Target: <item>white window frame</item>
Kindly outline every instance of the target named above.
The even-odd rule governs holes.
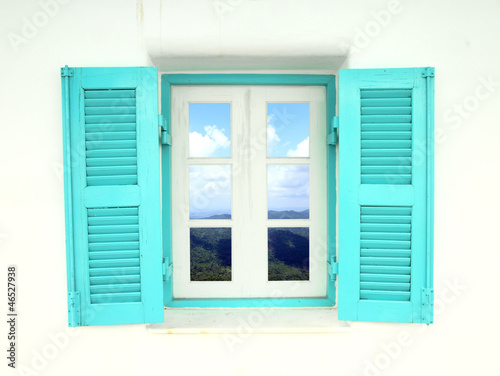
[[[326,121],[326,88],[319,86],[244,86],[174,86],[171,93],[172,145],[172,235],[173,263],[173,299],[196,298],[222,298],[325,297],[327,293],[327,252],[326,248],[327,216],[325,203],[327,198],[326,183],[327,172],[326,161],[327,146],[324,135],[324,125]],[[308,102],[310,115],[309,137],[311,146],[309,158],[267,158],[266,126],[267,103],[298,102]],[[232,192],[231,196],[232,220],[189,220],[189,165],[214,164],[231,165]],[[231,158],[189,158],[188,136],[189,132],[188,103],[194,102],[215,103],[231,103]],[[310,219],[284,220],[267,220],[267,165],[309,165],[310,205]],[[211,282],[190,281],[189,246],[189,227],[232,227],[232,281]],[[268,266],[267,227],[310,227],[310,281],[267,281]],[[253,205],[247,205],[250,197]],[[257,249],[260,254],[251,253]]]

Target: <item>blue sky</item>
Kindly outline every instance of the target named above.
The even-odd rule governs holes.
[[[189,157],[230,157],[230,128],[231,114],[230,103],[189,103]]]
[[[309,103],[267,103],[267,157],[309,157]],[[230,103],[189,103],[189,157],[230,157],[231,150],[230,145],[231,112]]]
[[[268,157],[309,157],[309,103],[267,103],[267,153]]]

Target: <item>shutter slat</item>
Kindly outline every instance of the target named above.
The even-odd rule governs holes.
[[[87,150],[97,150],[118,149],[136,149],[136,140],[123,140],[103,141],[99,140],[97,141],[86,141],[86,146]]]
[[[132,157],[136,158],[137,152],[136,147],[121,149],[117,148],[115,149],[93,150],[87,150],[86,155],[87,153],[87,160],[91,160],[91,158],[109,158]]]
[[[140,275],[122,275],[124,276],[117,275],[119,276],[101,277],[90,277],[90,285],[100,285],[113,284],[115,285],[123,283],[123,284],[132,283],[139,283],[140,281]]]
[[[116,157],[114,158],[87,158],[87,167],[98,167],[119,166],[137,166],[137,157]]]
[[[386,224],[382,223],[361,223],[361,232],[394,232],[409,233],[410,229],[410,224],[404,224],[390,223]]]
[[[411,98],[411,90],[382,89],[378,90],[371,89],[369,90],[361,90],[360,95],[361,99],[372,98]]]
[[[367,232],[362,229],[361,232],[361,239],[364,240],[397,240],[395,241],[402,240],[409,241],[411,237],[411,236],[409,231],[405,232]]]
[[[115,105],[110,107],[101,107],[89,106],[87,101],[86,104],[86,116],[99,115],[103,115],[107,117],[111,115],[134,115],[133,119],[135,120],[135,114],[136,112],[135,101],[132,106],[125,106],[120,104],[119,101],[116,101]]]
[[[375,131],[394,131],[398,132],[399,131],[405,131],[407,132],[412,130],[412,128],[411,123],[379,123],[375,124],[373,123],[370,123],[366,124],[362,124],[361,127],[362,132]]]
[[[93,218],[97,220],[100,218],[116,218],[117,221],[119,221],[126,217],[134,217],[136,221],[135,223],[138,223],[138,208],[134,207],[121,207],[119,208],[88,208],[88,214],[89,218]]]
[[[402,174],[406,176],[411,175],[411,166],[407,166],[403,165],[399,166],[393,166],[385,165],[381,166],[371,165],[361,167],[362,173],[366,175],[383,174],[395,176],[400,176],[397,174]]]
[[[386,216],[388,215],[393,216],[394,220],[398,220],[401,217],[405,217],[409,218],[412,214],[412,210],[411,207],[385,206],[387,207],[373,206],[361,206],[361,213],[362,219],[366,215],[375,216],[379,217],[380,216]],[[374,220],[377,217],[369,217]]]
[[[412,137],[411,131],[387,131],[379,129],[371,131],[362,131],[362,140],[411,140],[411,135]]]
[[[126,89],[112,89],[108,90],[86,90],[84,94],[85,99],[108,98],[106,99],[114,98],[112,99],[121,98],[135,98],[135,89],[128,90]]]
[[[135,131],[136,127],[136,123],[96,123],[94,124],[86,124],[85,128],[86,132],[100,132],[104,133],[115,132],[126,132]],[[399,130],[407,130],[405,129],[396,129]],[[393,129],[388,129],[391,130]]]
[[[363,101],[361,101],[361,115],[411,115],[411,106],[390,107],[398,104],[396,103],[390,103],[389,106],[383,107],[365,107]]]
[[[411,149],[362,149],[361,152],[361,157],[397,157],[402,158],[407,157],[411,157]],[[408,163],[411,163],[411,160],[409,160]]]
[[[113,251],[103,252],[105,251],[97,252],[89,252],[89,260],[93,261],[94,260],[123,260],[133,258],[138,261],[140,254],[140,250],[128,250],[124,251]]]
[[[361,249],[361,254],[360,252],[361,257],[410,257],[411,255],[411,250],[409,249]]]
[[[380,247],[382,248],[361,248],[361,256],[376,257],[411,257],[411,248],[404,248],[400,249],[394,248]]]
[[[410,248],[410,241],[385,240],[366,240],[362,239],[360,242],[361,248],[386,248],[391,249]]]
[[[387,257],[361,257],[360,259],[361,265],[369,265],[392,266],[410,266],[410,259],[409,257],[405,258]]]
[[[363,280],[360,284],[361,288],[361,290],[369,290],[390,291],[410,291],[410,283],[385,282],[363,282]]]
[[[139,249],[139,242],[135,242],[131,241],[133,242],[125,242],[99,243],[95,243],[89,244],[89,250],[90,252],[95,251],[101,251],[124,250],[132,250]]]
[[[129,275],[140,274],[140,266],[134,266],[126,267],[106,267],[98,268],[94,267],[90,272],[90,277],[104,276],[108,277],[118,275]]]
[[[89,234],[101,234],[124,233],[139,233],[139,227],[137,224],[129,225],[119,224],[113,223],[113,225],[96,225],[95,219],[91,225],[89,220]]]
[[[410,149],[412,145],[411,140],[365,140],[361,141],[361,149]]]
[[[407,92],[404,94],[408,97],[404,98],[395,97],[387,98],[373,98],[361,99],[361,107],[386,107],[390,106],[407,107],[411,106],[411,94]]]
[[[136,114],[130,115],[116,115],[85,115],[85,124],[110,123],[110,124],[117,123],[136,123]]]
[[[113,216],[103,217],[105,216],[97,217],[88,217],[88,224],[94,226],[117,225],[115,226],[124,225],[129,225],[138,224],[137,217],[130,215],[123,215],[118,218]]]
[[[409,224],[411,223],[411,219],[405,216],[394,217],[389,215],[371,215],[367,214],[361,216],[361,222],[364,223],[386,223],[405,224]]]
[[[86,98],[85,103],[86,107],[118,107],[127,106],[125,107],[135,106],[136,101],[135,100],[133,91],[131,91],[131,96],[127,98],[126,97],[122,98],[104,98],[94,99]]]
[[[409,285],[410,279],[410,275],[398,274],[379,274],[362,273],[360,276],[360,282],[373,282],[396,283],[408,283]]]
[[[390,157],[361,157],[362,168],[369,166],[377,167],[384,166],[411,166],[411,157],[401,157],[394,158]]]
[[[361,124],[372,123],[410,123],[411,121],[411,115],[400,115],[384,114],[382,115],[361,115]]]
[[[135,141],[136,137],[136,132],[118,132],[120,131],[105,132],[99,131],[101,132],[86,132],[86,140],[89,141],[99,142],[102,141],[113,141],[124,140]]]
[[[92,275],[93,270],[99,270],[102,268],[119,268],[132,267],[136,267],[140,266],[140,259],[137,257],[133,258],[125,259],[115,259],[91,260],[89,262],[89,267],[91,267],[90,274]]]
[[[406,275],[410,275],[411,269],[411,267],[390,266],[386,266],[362,265],[360,268],[361,273],[376,274],[389,274]]]
[[[129,241],[131,242],[140,240],[139,239],[139,234],[137,233],[125,233],[123,234],[93,234],[88,236],[88,240],[92,243],[97,242],[108,242],[125,241],[125,242]]]
[[[129,175],[133,177],[137,174],[137,168],[136,164],[131,166],[109,166],[91,167],[87,167],[87,177],[95,176],[104,177],[108,177],[112,178],[115,175],[121,176],[125,176]]]

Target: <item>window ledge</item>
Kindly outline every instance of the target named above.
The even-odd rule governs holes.
[[[234,333],[257,334],[304,333],[344,333],[350,331],[350,326],[347,322],[338,320],[337,309],[333,308],[251,308],[233,309],[219,308],[205,309],[165,308],[165,323],[149,324],[147,328],[150,333],[157,334],[223,334]]]

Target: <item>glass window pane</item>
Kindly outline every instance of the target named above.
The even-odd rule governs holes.
[[[231,228],[190,228],[190,281],[231,281]]]
[[[231,157],[230,144],[230,130],[231,114],[230,103],[189,103],[189,157]]]
[[[305,227],[297,228],[268,228],[268,281],[286,281],[309,280],[309,228]]]
[[[189,168],[189,184],[190,200],[189,215],[190,219],[231,219],[231,171],[229,165],[191,165]]]
[[[309,157],[309,103],[267,103],[267,157]]]
[[[269,165],[267,177],[268,179],[268,219],[309,219],[309,165]]]

